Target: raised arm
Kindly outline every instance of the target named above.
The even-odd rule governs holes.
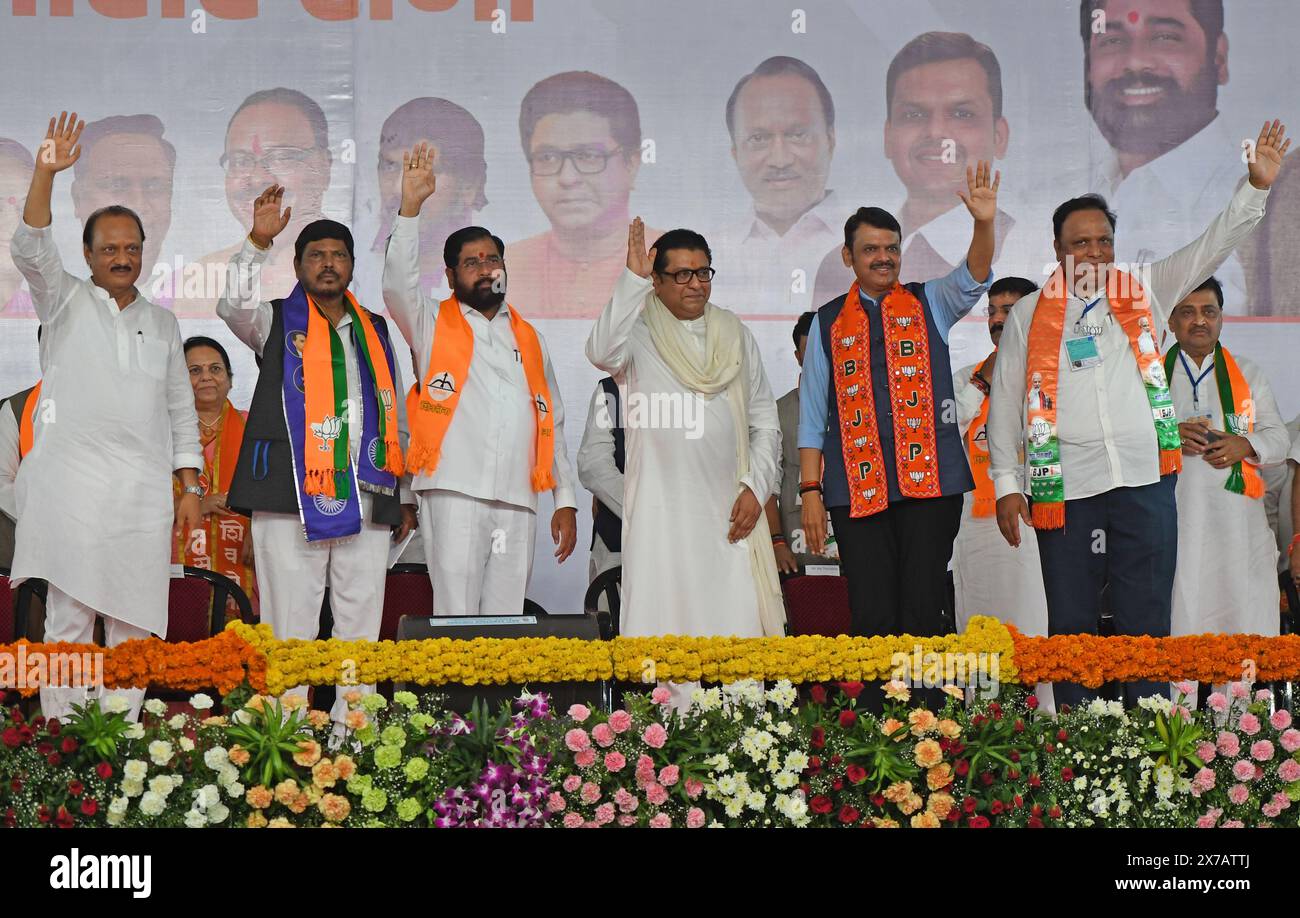
[[[271,304],[262,298],[260,287],[260,272],[275,239],[287,226],[291,216],[291,208],[280,211],[284,190],[283,186],[274,185],[267,188],[254,202],[253,228],[229,263],[225,290],[217,305],[217,314],[240,340],[261,357],[270,331],[273,315]]]
[[[972,240],[967,253],[966,264],[971,276],[978,282],[983,283],[992,280],[989,276],[994,256],[995,244],[994,228],[997,211],[997,194],[1000,183],[1000,171],[990,176],[992,169],[990,162],[980,161],[975,168],[967,167],[968,190],[956,192],[966,206],[974,221]]]
[[[81,156],[80,136],[86,122],[79,120],[75,112],[69,117],[65,110],[57,119],[51,118],[47,132],[39,148],[21,221],[12,238],[10,249],[15,264],[28,283],[37,316],[42,323],[49,324],[61,309],[71,278],[64,270],[50,231],[52,221],[51,202],[54,175],[72,166]]]
[[[1276,120],[1264,124],[1255,145],[1254,155],[1248,163],[1248,181],[1238,188],[1224,211],[1217,215],[1199,237],[1177,251],[1151,265],[1152,291],[1166,319],[1178,303],[1216,270],[1249,234],[1263,217],[1268,192],[1276,178],[1291,142],[1285,135],[1285,126]]]
[[[403,173],[400,209],[386,247],[382,284],[383,295],[387,308],[406,340],[418,347],[426,346],[425,338],[419,332],[422,303],[422,294],[420,288],[419,214],[425,200],[434,193],[436,184],[433,168],[437,150],[422,142],[412,150],[403,154]]]
[[[646,294],[652,287],[649,279],[657,249],[646,250],[644,224],[638,216],[629,227],[627,269],[618,279],[611,299],[595,322],[586,345],[586,356],[594,365],[617,378],[627,365],[629,357],[628,346],[631,331],[640,315]]]

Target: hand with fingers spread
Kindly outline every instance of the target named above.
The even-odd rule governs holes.
[[[253,226],[249,236],[253,243],[263,249],[270,248],[274,239],[289,225],[292,208],[285,208],[282,213],[280,206],[285,192],[284,186],[272,185],[263,191],[254,202],[254,211]]]
[[[995,219],[997,211],[997,194],[1000,183],[1000,171],[994,173],[990,163],[986,161],[981,161],[974,167],[967,166],[967,190],[963,192],[959,189],[957,193],[976,222],[990,222]]]
[[[72,166],[79,158],[82,151],[79,140],[86,123],[78,120],[77,112],[72,113],[70,117],[66,111],[61,113],[57,120],[52,117],[36,158],[36,170],[52,174],[63,171]]]
[[[627,268],[637,275],[643,278],[648,278],[652,272],[657,250],[652,248],[647,251],[645,247],[645,228],[641,217],[636,217],[630,225],[628,247]]]
[[[1257,189],[1266,190],[1270,188],[1279,173],[1283,159],[1292,141],[1285,136],[1285,125],[1276,119],[1264,124],[1255,145],[1254,156],[1248,160],[1248,173],[1250,184]]]
[[[433,170],[438,150],[426,142],[421,142],[410,151],[403,154],[403,164],[400,215],[407,217],[414,217],[418,215],[425,200],[435,192],[437,178]]]

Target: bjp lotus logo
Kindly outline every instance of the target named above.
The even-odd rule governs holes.
[[[338,416],[328,416],[321,422],[311,424],[312,434],[320,440],[319,450],[326,451],[331,450],[333,443],[340,437],[342,426],[342,418]]]

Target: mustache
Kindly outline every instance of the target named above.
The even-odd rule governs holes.
[[[879,261],[871,263],[869,267],[873,270],[878,269],[887,268],[891,269],[896,266],[894,262],[886,260],[887,261]]]
[[[990,328],[990,333],[998,333],[1002,331],[1004,327],[1004,323],[994,323]]]

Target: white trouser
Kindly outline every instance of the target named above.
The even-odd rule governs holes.
[[[95,621],[99,613],[51,584],[49,584],[44,639],[46,643],[64,642],[82,644],[92,644]],[[115,694],[123,695],[130,705],[128,716],[131,721],[138,720],[145,693],[145,688],[124,688],[106,689],[101,686],[42,686],[40,690],[41,711],[46,717],[64,720],[72,711],[72,704],[84,705],[90,698],[98,699],[102,708],[104,696]],[[114,647],[128,640],[146,639],[152,636],[149,631],[104,614],[106,646]]]
[[[599,534],[595,534],[589,557],[589,583],[602,573],[621,564],[621,552],[610,551]]]
[[[521,614],[531,569],[536,535],[536,514],[527,508],[498,501],[482,500],[447,490],[419,491],[421,529],[432,589],[434,615],[502,615]]]
[[[362,495],[363,520],[361,533],[349,539],[307,543],[297,514],[253,512],[252,532],[262,620],[270,624],[275,638],[313,640],[318,637],[324,592],[328,585],[333,623],[332,637],[341,640],[377,640],[379,636],[392,531],[390,525],[370,523],[370,498]],[[374,692],[374,685],[339,685],[330,717],[341,723],[348,711],[344,693],[355,688],[363,693]],[[306,686],[295,686],[284,694],[306,696]]]

